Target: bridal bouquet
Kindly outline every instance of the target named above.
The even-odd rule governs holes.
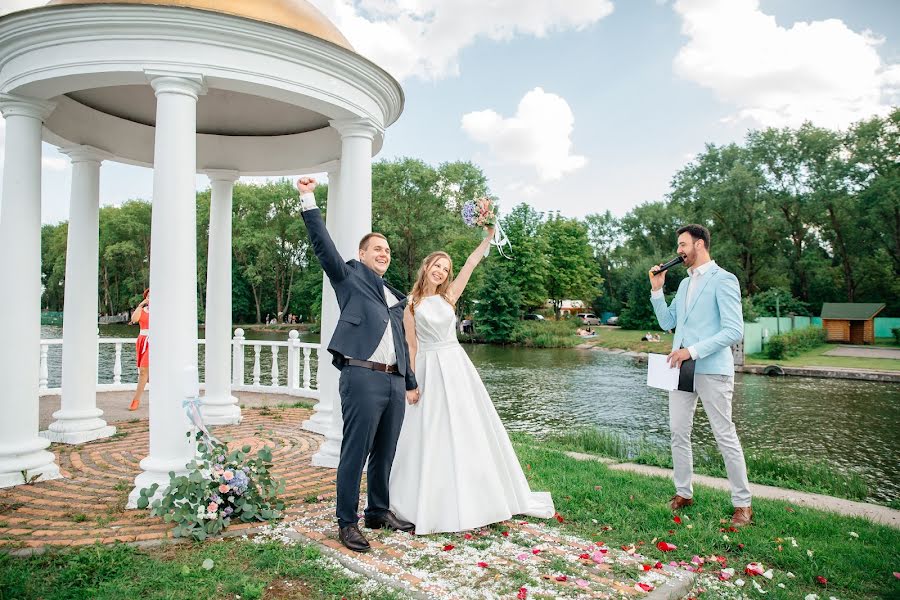
[[[487,197],[479,197],[464,204],[462,210],[462,217],[465,224],[470,227],[483,227],[494,228],[494,236],[490,244],[496,246],[502,257],[511,258],[504,253],[503,247],[506,246],[510,249],[512,248],[508,239],[505,235],[497,219],[496,205],[493,200]],[[489,254],[489,249],[485,252],[485,256]]]
[[[277,498],[277,494],[283,493],[285,484],[271,477],[272,453],[268,447],[262,447],[253,458],[249,456],[250,446],[232,450],[223,442],[197,431],[198,456],[187,465],[187,475],[170,474],[170,482],[162,497],[151,501],[158,488],[158,483],[141,490],[137,504],[138,508],[151,508],[151,514],[177,524],[172,534],[176,537],[191,537],[199,541],[219,533],[233,521],[266,521],[280,518],[285,503]]]

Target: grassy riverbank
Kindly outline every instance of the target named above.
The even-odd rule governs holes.
[[[862,478],[854,474],[842,474],[826,464],[795,460],[777,455],[771,452],[755,450],[744,452],[750,480],[756,483],[862,501],[869,496],[868,486]],[[640,438],[627,437],[617,433],[594,429],[585,429],[551,437],[539,444],[551,448],[582,452],[624,461],[666,468],[672,468],[670,447]],[[693,456],[695,473],[719,477],[726,477],[723,459],[715,448],[703,448],[697,447]],[[523,443],[535,443],[525,436],[517,435],[515,439]]]
[[[758,500],[754,502],[755,525],[732,532],[722,520],[731,514],[729,493],[697,487],[694,506],[685,510],[680,524],[675,522],[665,503],[672,494],[671,480],[615,471],[598,462],[573,460],[553,448],[516,444],[520,459],[530,479],[532,489],[552,491],[558,512],[565,519],[561,526],[576,533],[617,546],[635,545],[639,551],[654,559],[691,561],[692,557],[721,556],[738,572],[735,576],[761,584],[769,599],[802,598],[812,592],[823,598],[884,598],[900,596],[900,581],[892,574],[899,569],[895,549],[900,547],[900,531],[856,518],[849,518],[793,506],[785,502]],[[774,569],[773,579],[743,576],[744,567],[751,562],[761,562],[765,567]],[[677,550],[664,553],[654,547],[660,539],[676,544]],[[710,599],[720,597],[713,589],[698,597]],[[825,577],[827,584],[819,584],[816,577]],[[756,595],[747,581],[748,594]]]
[[[870,358],[856,357],[826,356],[825,353],[836,348],[835,344],[826,344],[806,351],[794,357],[783,359],[772,359],[767,357],[765,353],[760,353],[749,355],[744,359],[747,364],[760,364],[769,365],[774,364],[786,366],[803,367],[807,366],[840,368],[849,369],[864,369],[886,371],[900,371],[900,360],[888,358]],[[897,348],[887,340],[879,339],[876,345]]]

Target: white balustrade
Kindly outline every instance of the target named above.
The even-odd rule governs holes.
[[[121,385],[122,365],[121,359],[122,351],[122,342],[115,342],[115,359],[113,371],[113,385]]]
[[[40,393],[48,389],[49,370],[48,367],[48,357],[49,351],[48,344],[42,341],[40,348],[40,355],[39,388]]]
[[[260,362],[261,344],[254,344],[254,353],[253,376],[253,385],[259,387],[260,385]]]
[[[320,357],[320,344],[300,342],[298,333],[292,330],[287,341],[247,340],[242,329],[236,329],[232,342],[232,390],[237,391],[250,391],[264,393],[276,393],[316,399],[320,392],[312,383],[311,374],[315,368],[314,361]],[[135,390],[138,376],[135,353],[135,338],[98,338],[98,365],[97,392]],[[61,393],[61,357],[62,339],[42,339],[40,349],[40,375],[39,386],[41,395],[57,395]],[[270,382],[264,384],[261,377],[261,360],[264,347],[271,353]],[[253,362],[251,372],[247,373],[246,351],[248,346],[253,347]],[[286,348],[287,357],[285,361],[279,361],[281,348]],[[250,385],[246,383],[248,374],[252,377]],[[198,344],[203,345],[206,341],[198,338]]]

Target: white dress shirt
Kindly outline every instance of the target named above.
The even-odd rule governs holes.
[[[695,293],[698,293],[704,276],[715,263],[715,261],[711,260],[695,268],[689,268],[687,271],[690,278],[686,298],[685,307],[690,308]],[[651,292],[652,298],[659,298],[664,296],[663,288]],[[687,348],[690,354],[692,359],[697,360],[697,351],[694,345]]]
[[[389,321],[381,340],[373,353],[367,360],[388,365],[396,365],[397,361],[392,332],[392,328]],[[318,208],[316,203],[314,193],[307,192],[300,195],[301,209],[305,211]],[[384,289],[385,299],[388,306],[392,307],[398,303],[398,300],[385,285]]]

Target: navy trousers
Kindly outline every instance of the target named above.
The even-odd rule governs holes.
[[[368,457],[367,477],[368,491],[368,503],[365,513],[369,516],[379,516],[390,509],[389,488],[390,473],[405,412],[405,377],[353,366],[345,366],[341,371],[339,386],[343,418],[343,437],[337,475],[337,517],[340,528],[357,523],[360,487],[363,468]]]

